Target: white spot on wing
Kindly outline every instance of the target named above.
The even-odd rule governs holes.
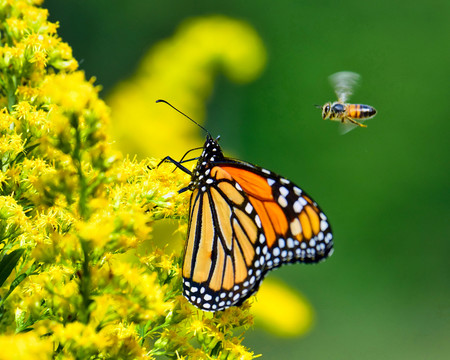
[[[261,233],[259,237],[259,242],[262,244],[266,243],[265,242],[265,238],[264,234]]]
[[[261,226],[262,224],[260,219],[258,215],[255,216],[255,221],[259,229],[260,227],[261,229]]]
[[[287,207],[288,203],[285,197],[281,195],[278,198],[278,204],[282,207],[284,208]]]
[[[289,190],[285,187],[281,187],[279,188],[280,194],[284,197],[285,197],[289,194]]]
[[[294,246],[294,242],[292,238],[288,238],[287,241],[287,245],[289,248],[293,248]]]
[[[246,203],[248,204],[245,206],[245,210],[248,214],[252,214],[251,213],[253,209],[252,205],[250,203]]]
[[[294,202],[293,207],[294,211],[299,214],[302,210],[302,208],[303,208],[298,200]]]

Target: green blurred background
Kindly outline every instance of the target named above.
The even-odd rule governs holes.
[[[262,165],[292,179],[312,195],[326,212],[332,224],[335,236],[335,254],[320,266],[291,266],[283,268],[268,276],[279,277],[306,295],[316,309],[316,324],[309,335],[296,339],[280,339],[257,329],[246,334],[245,344],[268,359],[448,359],[450,355],[450,224],[449,161],[450,109],[450,2],[446,0],[397,2],[384,0],[369,2],[347,0],[341,1],[190,1],[46,0],[44,6],[50,10],[50,20],[60,22],[59,34],[70,44],[88,77],[95,75],[105,98],[115,84],[133,74],[140,59],[157,41],[171,36],[184,19],[198,15],[221,14],[247,21],[254,27],[264,41],[269,56],[266,70],[258,80],[248,85],[237,86],[219,75],[207,107],[207,126],[212,134],[220,134],[222,147],[242,159]],[[339,135],[336,124],[321,120],[320,111],[313,104],[334,100],[334,93],[327,80],[328,75],[340,70],[350,70],[362,74],[362,83],[351,100],[373,105],[378,111],[376,118],[369,121],[367,129],[357,129],[343,136]]]

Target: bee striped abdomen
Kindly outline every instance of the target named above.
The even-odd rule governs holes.
[[[357,119],[366,119],[375,116],[376,112],[376,110],[371,106],[363,104],[349,104],[347,109],[347,113],[350,118]]]

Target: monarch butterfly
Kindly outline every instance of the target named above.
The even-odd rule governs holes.
[[[307,263],[316,263],[330,256],[333,250],[332,233],[327,218],[310,196],[290,181],[268,170],[249,163],[225,157],[218,143],[218,138],[214,139],[207,130],[188,117],[192,121],[207,132],[206,140],[196,166],[192,172],[182,165],[184,157],[178,162],[169,157],[164,158],[161,163],[168,160],[191,176],[190,184],[178,192],[191,191],[188,232],[182,268],[183,284],[183,295],[195,306],[206,311],[220,311],[232,306],[240,305],[257,291],[265,275],[271,270],[284,264],[300,262]],[[187,117],[187,116],[164,100],[157,100],[167,104]]]

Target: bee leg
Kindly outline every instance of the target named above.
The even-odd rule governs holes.
[[[345,117],[345,119],[354,124],[361,127],[367,127],[367,125],[362,124],[356,121],[349,117]]]

